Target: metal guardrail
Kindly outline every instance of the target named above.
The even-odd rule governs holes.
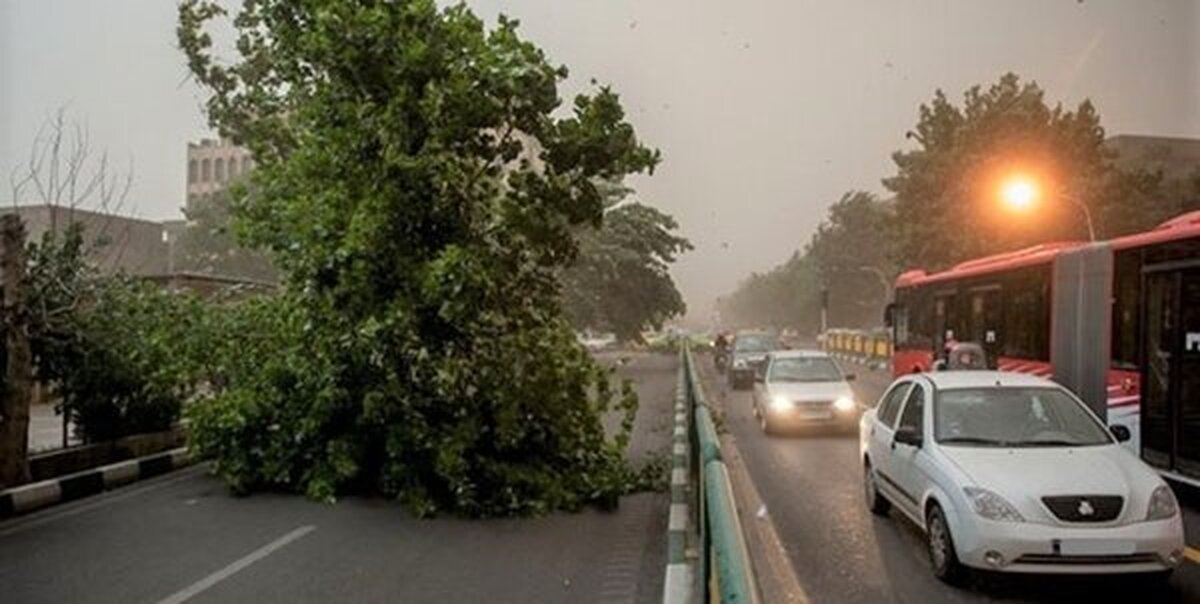
[[[727,467],[723,461],[719,438],[689,346],[685,343],[681,346],[680,391],[677,395],[674,468],[672,474],[672,502],[670,524],[672,531],[689,520],[697,533],[692,533],[698,541],[698,562],[691,570],[700,581],[694,592],[683,594],[672,587],[672,579],[679,580],[682,571],[672,572],[679,536],[669,537],[670,556],[663,604],[697,601],[711,602],[759,604],[759,591],[740,521]]]

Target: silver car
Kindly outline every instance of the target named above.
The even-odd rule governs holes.
[[[809,426],[835,427],[850,430],[857,426],[863,409],[854,397],[849,382],[854,379],[854,374],[844,374],[826,353],[819,351],[794,350],[773,352],[768,355],[765,368],[756,378],[754,393],[754,411],[765,434],[775,434],[786,428],[799,428]]]

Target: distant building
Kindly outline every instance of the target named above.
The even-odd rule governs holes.
[[[203,139],[197,143],[187,143],[187,192],[186,207],[190,208],[195,204],[225,189],[229,182],[248,172],[253,168],[254,162],[248,150],[222,139]]]
[[[1133,167],[1155,171],[1161,171],[1167,180],[1183,179],[1191,176],[1200,169],[1200,139],[1135,135],[1117,135],[1106,140],[1104,145],[1117,153],[1117,165],[1128,168]]]
[[[25,225],[27,241],[40,241],[44,233],[52,231],[62,233],[73,223],[82,224],[85,243],[91,250],[91,261],[104,272],[123,272],[134,275],[148,276],[171,272],[168,240],[162,223],[130,217],[61,206],[44,204],[0,207],[0,213],[14,213],[21,217]]]

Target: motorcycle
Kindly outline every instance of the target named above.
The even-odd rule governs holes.
[[[727,371],[729,364],[729,353],[726,351],[719,351],[714,354],[714,364],[719,374],[723,374]]]

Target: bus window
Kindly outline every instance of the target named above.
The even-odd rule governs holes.
[[[1114,259],[1113,296],[1111,316],[1112,352],[1112,367],[1121,369],[1138,370],[1140,359],[1140,322],[1139,303],[1141,271],[1140,249],[1132,249],[1116,253]]]
[[[1040,269],[1031,269],[1014,273],[1004,287],[1009,294],[1004,314],[1005,335],[1002,339],[1004,355],[1008,357],[1039,361],[1049,361],[1048,348],[1049,316],[1047,289],[1048,270]]]
[[[909,326],[908,309],[906,305],[899,304],[892,307],[892,316],[894,332],[894,344],[901,346],[907,346],[909,342]]]

